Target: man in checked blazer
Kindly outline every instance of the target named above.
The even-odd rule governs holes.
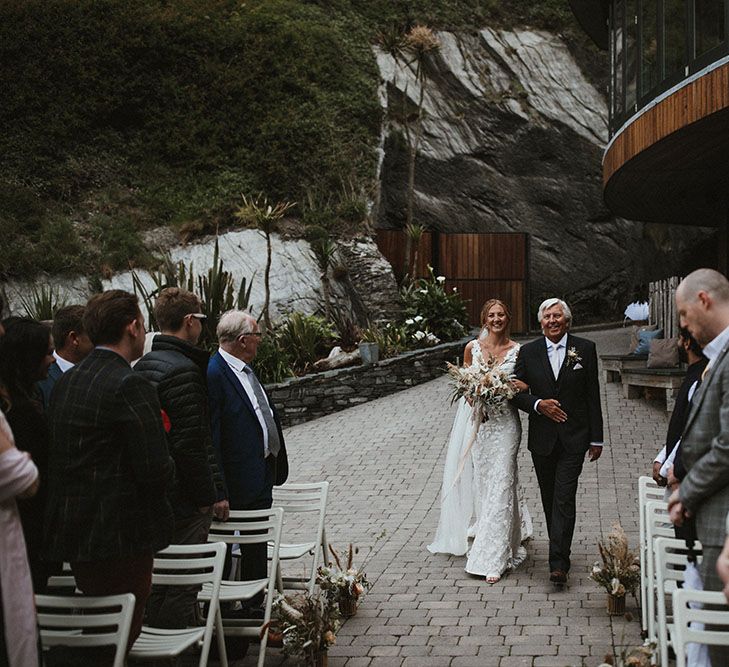
[[[716,570],[717,560],[726,536],[725,521],[729,507],[729,281],[720,273],[711,269],[700,269],[688,275],[679,285],[676,292],[676,304],[682,326],[686,326],[703,349],[704,354],[709,360],[704,380],[694,396],[681,441],[683,462],[688,472],[669,500],[671,519],[679,526],[687,516],[695,516],[697,534],[703,548],[701,573],[705,590],[720,591],[724,588]],[[729,665],[729,647],[709,647],[712,665]]]
[[[552,298],[541,303],[538,314],[544,336],[521,347],[515,368],[515,377],[528,385],[528,391],[519,393],[513,400],[515,405],[529,414],[528,443],[537,477],[550,540],[549,553],[550,581],[558,585],[565,585],[570,567],[570,555],[576,517],[576,494],[585,456],[588,452],[591,462],[599,459],[603,448],[603,431],[596,349],[594,342],[568,334],[572,318],[568,305],[560,299]]]
[[[154,553],[169,544],[173,526],[172,512],[167,496],[174,477],[174,467],[168,453],[157,393],[153,385],[131,369],[130,362],[142,355],[145,336],[144,322],[135,296],[118,289],[95,295],[89,302],[83,320],[84,328],[96,348],[82,362],[63,374],[54,387],[49,408],[49,422],[52,445],[49,452],[48,495],[45,525],[48,560],[70,562],[79,589],[86,595],[107,595],[132,592],[136,601],[129,641],[129,648],[140,633],[145,603],[150,592]],[[102,660],[89,659],[86,664],[102,664]]]

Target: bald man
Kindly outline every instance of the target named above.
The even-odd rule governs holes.
[[[694,396],[681,441],[683,461],[688,472],[668,502],[672,521],[679,526],[688,516],[695,516],[697,533],[703,548],[701,571],[705,591],[722,591],[723,584],[717,573],[717,561],[726,537],[725,519],[729,510],[729,281],[720,273],[711,269],[699,269],[688,276],[680,283],[676,293],[676,303],[681,325],[686,327],[701,346],[709,361],[702,384]],[[711,646],[710,652],[713,665],[729,665],[729,647]]]

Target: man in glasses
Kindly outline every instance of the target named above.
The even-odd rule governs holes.
[[[183,289],[172,287],[161,291],[155,304],[154,314],[161,331],[153,338],[152,349],[136,363],[135,370],[155,385],[161,406],[170,454],[176,464],[176,479],[170,499],[175,516],[174,544],[206,543],[214,511],[219,518],[226,519],[228,510],[226,500],[216,505],[217,492],[216,481],[222,489],[222,479],[218,473],[212,444],[206,382],[208,352],[197,347],[206,318],[202,311],[202,303],[198,296]],[[147,605],[147,624],[158,627],[177,628],[193,624],[197,592],[195,587],[165,587],[153,590]]]
[[[288,464],[282,431],[276,410],[251,367],[261,340],[261,333],[255,319],[244,311],[232,310],[223,314],[217,328],[219,350],[211,359],[208,371],[208,382],[214,447],[220,463],[231,510],[254,510],[271,508],[272,503],[272,487],[285,483],[288,473]],[[267,575],[267,550],[265,544],[241,545],[241,580],[264,579]],[[252,599],[250,609],[244,611],[253,616],[260,614],[259,599]],[[226,567],[229,568],[230,552]]]

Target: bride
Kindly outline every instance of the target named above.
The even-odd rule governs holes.
[[[427,548],[433,553],[468,554],[465,572],[484,577],[488,583],[497,583],[506,570],[515,568],[526,559],[526,550],[523,544],[532,534],[531,518],[522,499],[518,478],[517,455],[521,438],[521,423],[516,409],[505,401],[499,410],[490,412],[488,420],[481,424],[473,441],[473,408],[461,397],[458,405],[448,445],[441,495],[441,511],[435,539]],[[505,372],[512,374],[520,345],[509,338],[510,311],[506,303],[492,298],[484,304],[481,313],[482,331],[478,338],[468,343],[464,353],[464,366],[479,366],[492,356]],[[513,380],[517,391],[527,390],[525,383]],[[469,552],[468,537],[475,537]],[[476,520],[469,526],[473,514]]]

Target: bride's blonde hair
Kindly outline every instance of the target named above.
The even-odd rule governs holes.
[[[489,311],[493,306],[498,305],[502,307],[508,319],[507,330],[508,330],[511,320],[511,312],[508,305],[500,299],[493,298],[486,301],[482,307],[480,315],[480,319],[482,331],[488,331],[486,324],[487,316]]]

